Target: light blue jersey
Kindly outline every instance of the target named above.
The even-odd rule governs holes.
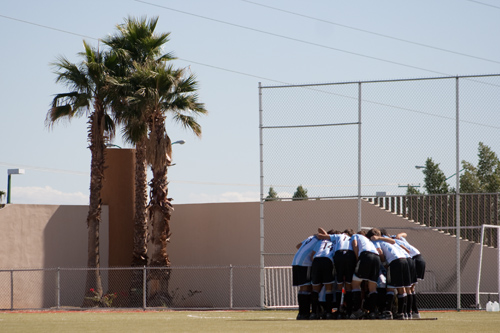
[[[352,249],[352,244],[350,240],[350,236],[346,234],[342,233],[343,234],[338,234],[330,235],[330,239],[334,245],[334,252],[339,251],[353,250]]]
[[[378,255],[379,254],[375,246],[368,238],[364,236],[359,234],[356,234],[351,237],[351,245],[354,240],[356,240],[358,249],[358,258],[361,253],[366,251],[369,252],[374,253]]]
[[[334,252],[332,251],[333,247],[333,243],[331,241],[327,240],[320,240],[320,241],[316,243],[314,250],[313,250],[315,253],[313,258],[328,258],[333,261],[333,254]]]
[[[417,248],[413,246],[403,237],[400,238],[402,239],[399,239],[395,238],[396,243],[404,246],[410,251],[409,255],[412,257],[413,257],[420,254],[420,252]]]
[[[406,251],[402,248],[399,245],[395,244],[394,245],[384,241],[375,241],[374,244],[376,248],[380,248],[382,251],[388,264],[397,259],[404,259],[409,257]]]
[[[314,236],[309,237],[303,241],[301,246],[296,253],[293,259],[292,266],[311,266],[312,264],[311,254],[316,244],[319,240],[319,239]]]

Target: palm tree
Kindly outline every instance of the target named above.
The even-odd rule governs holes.
[[[175,59],[171,53],[161,55],[161,47],[168,41],[169,33],[155,34],[158,18],[146,19],[147,18],[135,19],[130,17],[125,20],[125,24],[117,25],[118,33],[104,39],[104,43],[110,47],[119,56],[121,65],[121,72],[116,76],[110,79],[118,93],[116,94],[119,98],[114,104],[115,117],[124,126],[123,133],[126,141],[136,146],[135,187],[134,240],[131,267],[142,267],[148,265],[147,242],[148,231],[147,220],[147,174],[146,151],[147,124],[145,116],[145,109],[139,104],[131,102],[128,98],[137,88],[129,78],[135,69],[134,64],[142,64],[148,61],[160,62]],[[133,306],[139,306],[142,301],[142,295],[137,291],[141,290],[143,274],[138,270],[134,270],[131,283],[131,302]]]
[[[148,136],[146,142],[146,158],[151,168],[153,177],[150,183],[150,191],[149,216],[152,227],[152,233],[153,251],[150,262],[151,267],[170,267],[170,262],[166,248],[170,237],[170,220],[173,209],[168,193],[167,171],[171,163],[171,141],[166,131],[165,122],[167,115],[171,115],[173,120],[193,132],[197,136],[201,137],[201,128],[195,116],[208,113],[203,104],[198,102],[197,89],[197,81],[193,75],[186,75],[183,69],[176,69],[163,63],[149,62],[144,65],[138,65],[131,79],[136,80],[139,88],[135,93],[135,100],[147,110]],[[150,304],[168,304],[170,300],[168,289],[168,271],[157,270],[153,272],[151,279],[158,281],[159,290],[150,290]]]
[[[88,119],[88,140],[91,153],[91,165],[89,211],[87,216],[88,238],[88,260],[87,265],[89,269],[87,273],[85,306],[96,305],[92,300],[100,300],[103,294],[100,272],[99,233],[99,227],[101,220],[101,192],[103,180],[105,157],[105,137],[113,137],[115,127],[109,112],[109,91],[106,78],[109,74],[111,68],[116,67],[117,57],[108,52],[102,52],[90,46],[84,41],[84,52],[78,53],[84,60],[79,64],[74,64],[64,57],[59,57],[57,62],[52,64],[55,68],[56,82],[64,84],[69,88],[70,92],[57,94],[53,99],[52,105],[47,114],[46,123],[49,128],[59,121],[87,115]]]
[[[155,34],[158,18],[153,18],[148,21],[146,18],[137,19],[128,17],[123,24],[117,26],[118,34],[110,36],[103,40],[105,44],[111,47],[120,59],[122,70],[114,83],[119,92],[117,95],[121,97],[126,96],[137,89],[127,79],[134,70],[134,63],[142,64],[149,60],[158,62],[175,59],[171,53],[161,55],[161,47],[168,41],[169,33]],[[124,125],[124,136],[127,141],[136,145],[135,214],[134,221],[135,227],[132,266],[139,267],[147,265],[147,221],[146,217],[147,195],[147,174],[145,154],[145,141],[147,133],[147,126],[143,108],[139,105],[132,106],[127,100],[120,99],[115,105],[114,110],[118,121]]]

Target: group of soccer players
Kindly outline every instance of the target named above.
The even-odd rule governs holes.
[[[385,231],[374,228],[368,231],[362,230],[355,235],[352,229],[347,229],[342,232],[333,230],[327,232],[319,227],[318,233],[309,237],[297,245],[298,250],[292,262],[293,276],[293,285],[298,287],[298,301],[299,309],[297,320],[313,319],[420,319],[415,291],[415,287],[418,281],[424,279],[425,269],[425,262],[419,251],[406,240],[407,234],[403,232],[389,237]]]

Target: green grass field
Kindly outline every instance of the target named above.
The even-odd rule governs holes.
[[[387,321],[381,320],[339,320],[299,321],[295,320],[296,311],[164,311],[128,312],[108,311],[38,312],[0,312],[0,333],[19,332],[173,332],[308,332],[314,332],[330,330],[337,332],[359,332],[366,329],[369,333],[382,332],[467,332],[500,332],[500,312],[422,312],[422,318],[437,318],[437,320]]]

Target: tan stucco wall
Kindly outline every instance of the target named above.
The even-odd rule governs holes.
[[[168,250],[172,264],[177,266],[192,265],[259,265],[260,244],[259,239],[259,208],[258,203],[221,203],[217,204],[201,204],[175,205],[171,223],[172,235]]]
[[[87,267],[87,229],[86,220],[89,206],[28,205],[9,204],[0,210],[0,276],[0,308],[10,309],[12,300],[15,308],[34,308],[49,307],[55,304],[55,296],[56,267]],[[100,241],[101,265],[107,268],[109,256],[108,208],[104,206],[102,210],[102,222],[100,228]],[[61,281],[61,285],[68,290],[72,290],[73,296],[82,299],[84,290],[75,290],[74,285],[83,285],[84,274],[73,274],[67,279]],[[40,269],[44,268],[48,270],[18,272],[11,275],[8,269],[27,269],[29,268]],[[13,278],[14,298],[11,300],[11,278]],[[104,276],[104,285],[108,281]]]
[[[87,263],[87,229],[86,220],[88,212],[88,206],[29,205],[8,204],[0,210],[0,254],[0,269],[19,268],[45,268],[68,267],[85,267]],[[104,206],[102,212],[102,221],[100,229],[101,263],[105,268],[108,264],[108,245],[109,241],[108,224],[108,208]]]

